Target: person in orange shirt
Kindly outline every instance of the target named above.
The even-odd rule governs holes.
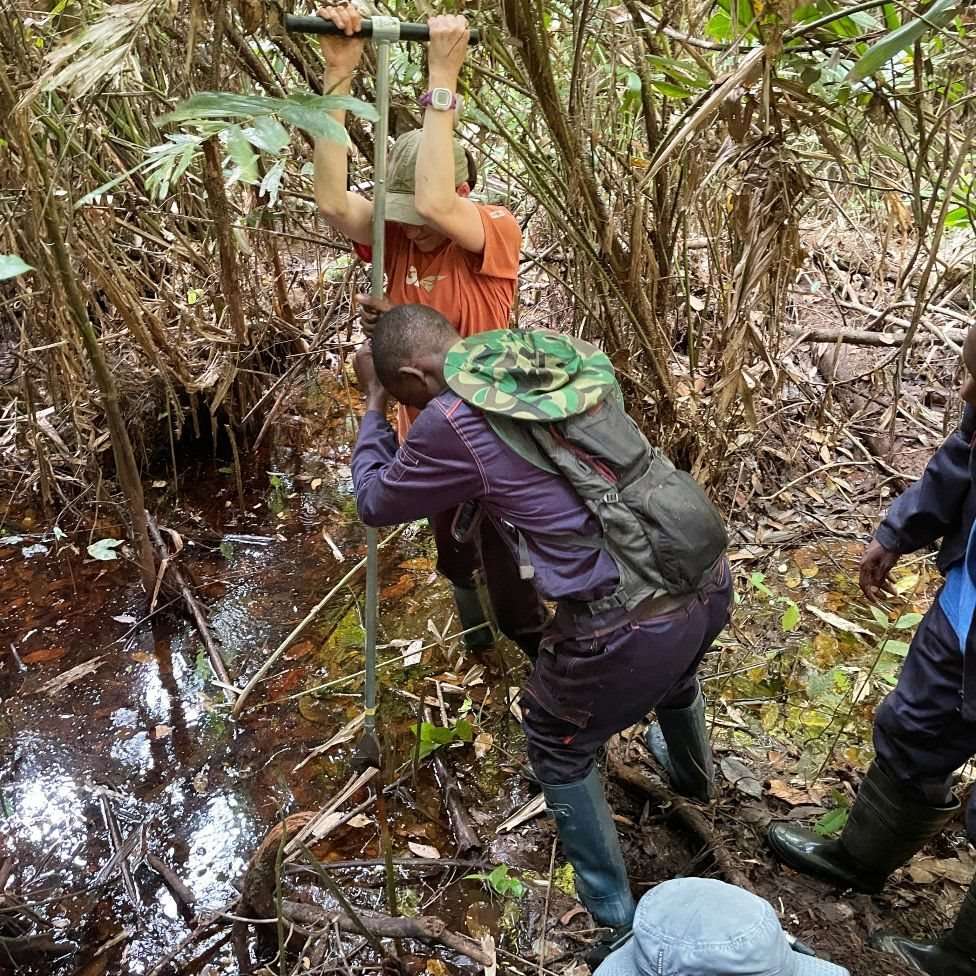
[[[467,51],[468,29],[465,17],[448,15],[429,18],[428,88],[418,101],[424,112],[424,127],[398,137],[390,154],[387,179],[385,272],[387,277],[387,299],[381,302],[359,295],[367,330],[380,312],[399,304],[429,305],[446,317],[462,336],[508,327],[517,281],[522,234],[513,214],[504,207],[477,204],[469,198],[478,177],[474,161],[454,137],[458,76]],[[469,649],[485,648],[493,642],[477,588],[477,573],[481,569],[499,630],[534,657],[548,615],[531,581],[522,579],[508,548],[485,518],[466,534],[459,523],[465,520],[455,508],[432,516],[440,572],[450,580]],[[315,200],[324,219],[338,232],[351,239],[359,256],[369,260],[373,206],[370,199],[348,189],[348,147],[335,141],[320,139],[315,144]],[[325,7],[317,12],[343,29],[345,36],[320,36],[320,44],[326,64],[324,87],[331,94],[348,95],[364,49],[364,40],[355,36],[361,25],[361,13],[346,1]],[[405,437],[414,413],[401,406],[397,421],[400,437]],[[344,127],[345,111],[331,113]]]

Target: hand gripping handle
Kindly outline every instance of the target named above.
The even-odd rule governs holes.
[[[317,16],[301,16],[286,14],[284,20],[286,30],[295,33],[330,35],[339,35],[343,33],[332,22]],[[399,22],[398,37],[394,38],[385,37],[381,39],[417,42],[428,42],[430,38],[428,25],[419,23]],[[363,19],[361,30],[356,36],[374,37],[373,19]],[[472,28],[469,32],[469,45],[477,45],[480,41],[480,31]]]

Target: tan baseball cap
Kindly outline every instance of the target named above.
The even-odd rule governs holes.
[[[388,162],[386,208],[385,220],[420,226],[425,223],[416,210],[414,201],[416,185],[415,172],[423,129],[415,129],[400,136],[395,142],[390,154]],[[459,141],[455,139],[453,145],[455,187],[468,181],[468,165],[465,152]]]

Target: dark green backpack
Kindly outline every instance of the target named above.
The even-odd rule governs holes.
[[[699,589],[727,548],[728,540],[721,516],[692,476],[675,468],[663,454],[652,447],[625,410],[612,366],[604,354],[589,343],[548,331],[499,330],[470,337],[453,346],[445,362],[447,385],[466,401],[483,410],[490,425],[509,446],[540,469],[565,476],[600,523],[601,537],[589,539],[556,535],[540,536],[558,544],[591,545],[606,549],[617,565],[621,584],[614,594],[589,606],[594,614],[620,606],[632,611],[645,599],[665,593],[684,594]],[[533,575],[524,544],[520,546],[523,575]]]

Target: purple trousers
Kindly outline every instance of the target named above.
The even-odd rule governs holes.
[[[952,773],[976,754],[976,722],[965,719],[962,713],[965,657],[960,651],[958,639],[937,598],[917,629],[895,689],[884,699],[875,716],[874,741],[877,758],[884,771],[911,794],[930,804],[943,805],[949,797]],[[976,841],[976,794],[974,790],[967,811],[967,829],[971,840]]]
[[[731,573],[724,560],[716,574],[681,608],[624,625],[597,637],[567,637],[565,625],[558,632],[560,613],[542,645],[522,698],[523,720],[529,758],[535,774],[543,784],[569,784],[586,777],[607,739],[641,720],[657,706],[680,708],[692,704],[698,692],[697,669],[704,655],[728,621],[732,596]]]
[[[481,518],[473,539],[460,543],[452,536],[452,527],[457,509],[453,507],[430,518],[437,549],[437,570],[455,586],[468,589],[475,587],[479,573],[483,577],[495,622],[501,632],[520,647],[531,658],[535,657],[549,616],[543,603],[531,581],[520,578],[517,563],[505,541],[489,518]]]

